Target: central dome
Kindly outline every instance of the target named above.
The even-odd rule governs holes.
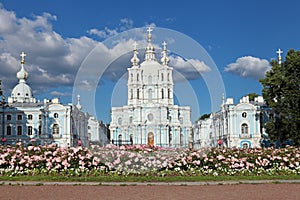
[[[32,91],[30,87],[26,83],[22,82],[18,84],[17,84],[12,91],[11,96],[15,102],[30,102],[33,97],[32,95]]]
[[[144,72],[147,71],[156,71],[162,68],[163,66],[161,64],[154,60],[147,60],[145,61],[140,64],[140,68],[144,70]]]

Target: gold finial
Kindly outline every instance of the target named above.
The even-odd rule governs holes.
[[[135,41],[133,45],[134,47],[133,54],[134,54],[131,60],[131,61],[133,65],[134,66],[138,66],[139,58],[138,60],[137,53],[138,55],[137,48],[137,44]]]
[[[168,65],[169,59],[167,56],[167,48],[166,47],[167,43],[165,41],[162,43],[163,47],[163,57],[161,59],[161,63],[162,61],[163,65]]]
[[[26,55],[23,51],[20,55],[22,59],[21,60],[21,64],[25,64],[25,57]]]

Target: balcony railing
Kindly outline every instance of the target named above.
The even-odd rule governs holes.
[[[240,134],[240,138],[245,139],[250,139],[251,138],[251,134]]]

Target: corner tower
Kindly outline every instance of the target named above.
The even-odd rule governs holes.
[[[11,94],[11,98],[8,100],[12,103],[18,102],[22,103],[29,102],[34,102],[35,100],[33,96],[32,91],[29,85],[26,84],[26,81],[28,77],[28,73],[24,70],[25,58],[26,55],[23,51],[20,56],[21,56],[21,67],[20,71],[16,74],[16,76],[19,80],[19,82],[13,89]]]

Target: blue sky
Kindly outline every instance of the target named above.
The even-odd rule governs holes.
[[[299,12],[300,2],[296,0],[278,1],[259,0],[195,1],[122,1],[98,1],[94,0],[78,1],[65,0],[61,1],[8,0],[1,1],[0,12],[0,77],[3,81],[3,86],[6,96],[10,95],[11,90],[17,82],[15,75],[20,67],[20,59],[19,55],[23,50],[27,53],[25,69],[30,73],[28,81],[37,99],[59,97],[64,104],[72,101],[73,85],[79,68],[93,49],[102,42],[125,31],[150,25],[176,31],[184,34],[198,43],[207,51],[220,73],[226,92],[226,97],[233,97],[236,103],[243,95],[254,92],[261,94],[261,86],[258,81],[269,68],[268,62],[276,57],[276,49],[281,48],[285,54],[290,48],[300,50],[300,17]],[[95,111],[98,118],[109,124],[110,118],[110,108],[115,87],[120,76],[116,79],[113,74],[120,72],[117,67],[110,67],[102,77],[95,96]],[[190,77],[187,72],[183,71],[195,93],[200,109],[192,115],[193,122],[200,115],[211,112],[212,108],[207,86],[201,77]],[[118,63],[126,70],[126,65],[121,58]],[[165,38],[156,38],[158,45]]]

